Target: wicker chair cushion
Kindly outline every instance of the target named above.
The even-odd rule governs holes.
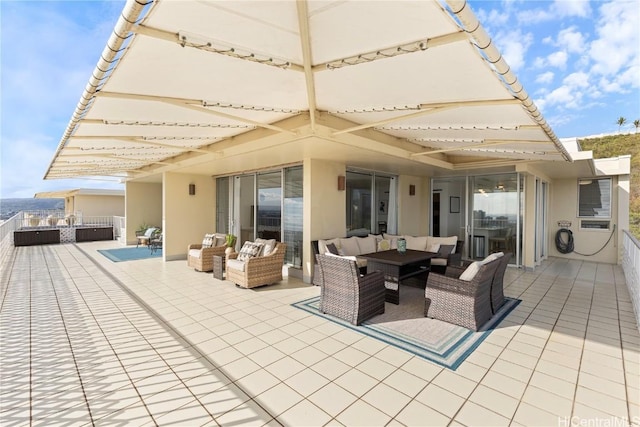
[[[459,278],[460,280],[469,281],[473,280],[475,276],[478,272],[481,266],[497,259],[505,255],[501,252],[491,254],[481,261],[477,261],[470,264],[465,271],[461,274]]]
[[[469,281],[473,280],[479,271],[482,264],[483,266],[482,261],[477,261],[472,263],[471,263],[460,276],[459,279],[465,281]]]
[[[246,262],[238,260],[239,259],[228,259],[226,262],[226,267],[227,269],[231,269],[238,270],[244,272],[246,264]]]
[[[188,253],[188,256],[196,258],[200,258],[202,251],[199,249],[190,249]]]
[[[258,255],[264,245],[262,243],[258,243],[249,241],[246,241],[240,251],[238,255],[237,260],[241,261],[245,261]]]
[[[205,235],[202,242],[202,248],[209,248],[214,246],[215,244],[215,234],[205,234]]]

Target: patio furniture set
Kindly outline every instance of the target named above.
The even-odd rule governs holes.
[[[202,243],[189,245],[187,251],[187,265],[200,272],[213,272],[213,277],[220,280],[226,279],[243,288],[251,288],[276,283],[283,280],[282,270],[287,245],[274,239],[263,239],[259,238],[252,242],[246,241],[239,252],[227,247],[225,234],[214,233],[205,235]]]
[[[499,252],[490,255],[481,261],[461,263],[455,256],[453,262],[447,260],[444,271],[434,272],[431,264],[432,260],[444,256],[439,247],[445,246],[445,256],[452,253],[449,245],[432,244],[427,250],[409,249],[405,250],[389,249],[351,256],[332,253],[335,244],[324,241],[325,250],[316,254],[318,281],[321,288],[320,311],[348,321],[355,326],[376,315],[384,313],[384,301],[396,304],[400,303],[400,283],[409,280],[423,284],[425,288],[425,317],[437,319],[477,331],[497,312],[504,302],[503,281],[505,271],[512,254]],[[313,245],[320,252],[322,245],[319,241]]]

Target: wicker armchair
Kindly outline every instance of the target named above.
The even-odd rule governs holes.
[[[425,292],[425,316],[461,326],[472,330],[477,331],[492,317],[491,302],[491,285],[500,260],[496,259],[480,266],[478,272],[473,279],[469,281],[461,280],[456,277],[450,277],[451,272],[446,275],[432,274],[428,276]]]
[[[512,253],[506,253],[498,259],[500,262],[495,272],[491,286],[491,305],[492,313],[495,314],[505,302],[504,291],[503,292],[504,284],[504,276],[508,265],[512,257]],[[446,275],[450,277],[459,277],[462,272],[470,265],[471,261],[464,261],[462,265],[457,267],[453,266],[447,267]]]
[[[242,266],[243,270],[239,269],[231,262],[227,262],[226,267],[226,279],[244,288],[250,288],[275,283],[283,280],[282,271],[287,244],[278,242],[271,254],[264,256],[258,256],[244,261]],[[229,255],[228,260],[236,259],[239,253],[234,253]]]
[[[207,272],[213,271],[213,255],[225,256],[226,245],[219,246],[205,247],[201,244],[190,244],[187,249],[187,263],[189,267],[193,267],[196,271]]]
[[[357,325],[370,318],[385,311],[385,293],[384,276],[382,272],[376,271],[365,275],[361,275],[355,261],[339,257],[326,255],[318,255],[317,257],[323,280],[321,288],[320,311],[342,319]]]

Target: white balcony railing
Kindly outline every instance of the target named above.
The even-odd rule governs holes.
[[[631,233],[624,229],[623,238],[623,249],[622,264],[632,304],[635,312],[637,325],[640,331],[640,244],[636,238]]]

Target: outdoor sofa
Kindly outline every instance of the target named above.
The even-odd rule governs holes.
[[[384,233],[380,235],[371,234],[365,237],[352,237],[325,239],[312,241],[312,245],[315,255],[331,253],[335,255],[343,256],[355,261],[362,273],[366,272],[366,260],[359,257],[359,255],[393,249],[397,249],[398,238],[405,238],[407,249],[418,250],[439,253],[437,257],[431,259],[431,270],[444,273],[447,266],[461,265],[462,251],[465,241],[459,241],[457,236],[444,237],[422,236],[394,235]],[[314,272],[313,283],[318,286],[322,286],[323,280],[322,273],[318,267],[316,258]]]

